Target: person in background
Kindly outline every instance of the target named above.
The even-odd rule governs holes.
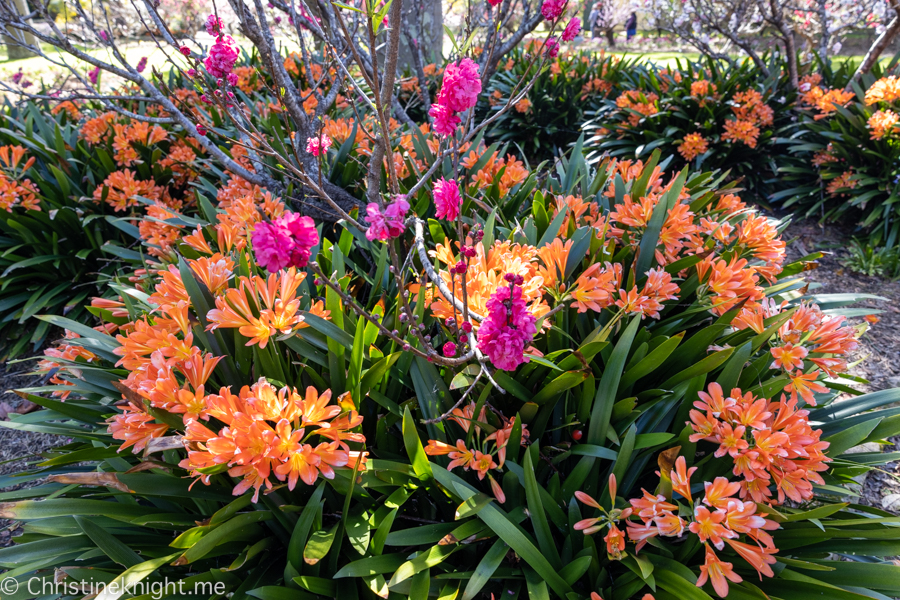
[[[637,28],[637,16],[636,12],[632,12],[628,18],[625,24],[625,28],[627,33],[626,42],[630,43],[633,37],[635,37]]]
[[[594,3],[591,11],[589,17],[587,29],[591,34],[594,39],[599,39],[599,23],[602,7],[600,2]]]

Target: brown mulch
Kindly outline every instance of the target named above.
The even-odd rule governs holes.
[[[29,461],[33,461],[42,452],[66,442],[64,438],[52,435],[27,432],[0,427],[0,476],[6,476],[29,468]],[[35,363],[18,363],[16,364],[0,364],[0,406],[6,405],[6,409],[21,410],[25,402],[11,390],[39,385],[39,379],[28,374]],[[0,547],[12,545],[12,538],[19,533],[19,529],[9,520],[0,519]],[[0,490],[4,492],[37,485],[39,481],[17,485]]]

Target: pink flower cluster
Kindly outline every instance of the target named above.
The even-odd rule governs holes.
[[[207,33],[212,36],[218,36],[222,33],[222,29],[224,24],[220,18],[213,14],[208,16],[205,26]]]
[[[88,77],[92,85],[97,85],[100,71],[99,67],[96,67],[88,72]]]
[[[561,36],[562,40],[566,42],[570,42],[580,33],[581,29],[581,20],[577,17],[573,17],[566,26]]]
[[[474,107],[482,90],[481,77],[476,63],[468,58],[464,58],[457,63],[451,63],[445,69],[441,88],[429,114],[434,118],[434,129],[437,134],[444,136],[452,135],[461,120],[456,114]]]
[[[271,222],[261,222],[256,225],[251,234],[251,239],[257,263],[272,273],[288,267],[302,268],[308,264],[312,249],[320,240],[312,218],[294,213],[287,213]]]
[[[555,36],[546,40],[545,46],[548,57],[553,58],[557,58],[559,51],[559,44]]]
[[[434,199],[437,218],[451,221],[456,220],[460,213],[460,209],[462,201],[457,181],[452,179],[448,181],[442,178],[434,183]]]
[[[317,157],[326,154],[332,143],[331,138],[326,135],[321,135],[321,137],[317,136],[308,138],[306,147],[306,151],[310,154]]]
[[[371,241],[379,240],[386,241],[391,238],[399,237],[403,232],[406,215],[410,207],[405,195],[398,195],[393,202],[386,207],[383,212],[376,203],[367,204],[367,215],[365,219],[369,224],[369,228],[366,232],[367,239]]]
[[[478,344],[483,353],[488,356],[494,366],[510,372],[528,360],[524,355],[524,350],[536,334],[536,319],[529,311],[523,298],[520,285],[524,282],[521,275],[506,274],[505,279],[511,285],[498,287],[486,304],[488,315],[482,323],[478,331]]]
[[[205,60],[204,65],[208,73],[212,76],[218,79],[228,77],[232,70],[239,56],[239,52],[234,41],[230,36],[220,35],[217,39],[215,43],[210,49],[209,54]]]
[[[561,16],[565,9],[567,4],[567,0],[544,0],[544,1],[541,7],[541,12],[544,18],[551,21],[555,20]]]

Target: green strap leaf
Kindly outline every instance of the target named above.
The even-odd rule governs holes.
[[[637,315],[631,321],[614,348],[598,386],[591,412],[591,416],[586,443],[598,446],[602,446],[606,438],[612,412],[620,382],[630,349],[639,326],[641,317]]]
[[[532,454],[539,451],[538,445],[534,444],[525,453],[525,458],[523,468],[524,472],[526,497],[527,504],[539,546],[542,552],[554,568],[558,570],[563,566],[547,519],[547,515],[542,503],[538,484],[536,478]]]

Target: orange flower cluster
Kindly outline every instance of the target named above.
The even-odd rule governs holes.
[[[298,313],[300,302],[296,297],[296,291],[307,275],[292,268],[270,274],[266,280],[258,276],[251,278],[243,276],[239,278],[237,287],[230,287],[216,297],[216,308],[209,311],[207,317],[210,323],[207,329],[212,330],[219,328],[238,328],[240,333],[249,339],[246,346],[259,345],[260,349],[264,349],[271,337],[279,333],[287,335],[300,328],[304,317]],[[324,317],[328,315],[319,313]]]
[[[757,571],[760,577],[773,577],[774,573],[770,566],[776,562],[773,555],[778,551],[768,531],[778,529],[778,524],[766,518],[766,513],[758,510],[757,503],[734,498],[740,490],[740,485],[718,476],[713,482],[704,482],[704,493],[701,501],[695,501],[691,492],[691,478],[697,467],[687,468],[685,459],[682,455],[675,461],[675,468],[660,477],[671,481],[672,489],[686,499],[693,510],[687,520],[679,514],[679,506],[660,494],[654,495],[644,489],[642,498],[630,499],[631,509],[640,519],[640,524],[631,521],[627,522],[629,539],[635,542],[638,551],[651,539],[658,536],[677,537],[687,532],[696,535],[705,548],[705,564],[700,567],[701,574],[696,584],[700,588],[709,581],[718,595],[723,598],[729,593],[728,581],[739,583],[743,579],[733,571],[733,564],[721,561],[714,550],[723,550],[726,544]],[[743,534],[751,543],[738,541]]]
[[[816,406],[814,392],[824,392],[828,389],[816,382],[822,371],[814,370],[807,373],[802,372],[807,361],[833,377],[847,369],[847,363],[844,357],[858,347],[858,339],[861,333],[857,328],[843,325],[845,317],[824,315],[816,305],[802,303],[778,331],[780,342],[772,347],[773,368],[784,370],[792,381],[786,389],[794,400],[799,395],[808,405]],[[765,330],[765,320],[785,311],[786,304],[777,305],[769,299],[751,310],[743,309],[734,322],[738,330],[749,328],[759,334]]]
[[[658,264],[667,265],[687,256],[702,254],[707,256],[695,266],[702,285],[699,292],[708,295],[713,313],[720,315],[743,301],[748,311],[756,310],[765,296],[759,281],[761,276],[772,282],[781,269],[785,254],[785,246],[774,224],[763,216],[747,214],[747,205],[733,194],[723,195],[696,214],[690,210],[691,199],[682,191],[679,201],[669,210],[660,233],[655,257]],[[557,198],[554,217],[564,210],[568,212],[566,224],[561,230],[564,238],[577,227],[592,226],[608,241],[637,247],[661,198],[667,195],[671,182],[664,184],[657,166],[650,177],[644,196],[636,200],[626,193],[606,219],[600,216],[598,204],[575,197]],[[588,267],[569,290],[579,311],[599,311],[614,304],[628,311],[656,317],[663,301],[677,294],[678,288],[667,274],[657,272],[643,289],[635,287],[626,293],[619,288],[624,275],[620,265],[602,265],[598,263]],[[565,271],[570,245],[562,239],[539,250],[538,254],[547,267],[539,271],[544,288],[558,295],[566,290],[557,274]],[[641,161],[618,161],[610,164],[609,169],[627,182],[640,178],[645,167]],[[614,178],[610,177],[610,186],[602,193],[611,198],[615,196]],[[719,256],[726,252],[731,253],[728,261]]]
[[[613,88],[613,84],[609,81],[600,77],[596,77],[586,82],[582,87],[582,91],[581,100],[600,94],[606,97]]]
[[[220,189],[217,196],[219,209],[223,211],[217,214],[217,222],[213,228],[215,249],[211,246],[206,234],[208,229],[198,226],[193,233],[184,237],[183,241],[201,254],[212,255],[218,252],[227,253],[245,248],[247,244],[247,239],[256,224],[265,218],[274,219],[283,214],[284,205],[279,198],[273,197],[271,193],[236,176],[232,176],[227,185]]]
[[[628,121],[633,126],[637,126],[642,118],[654,115],[659,112],[658,95],[652,92],[646,93],[640,90],[627,90],[620,95],[616,100],[616,104],[619,108],[627,110],[629,114]]]
[[[517,102],[514,106],[515,110],[520,113],[526,113],[530,111],[532,106],[531,101],[527,97],[523,97],[522,99]]]
[[[677,299],[677,294],[680,290],[677,284],[673,283],[671,275],[661,268],[649,270],[646,274],[647,280],[641,291],[635,284],[629,292],[621,288],[623,271],[621,263],[600,265],[596,263],[583,272],[575,282],[572,292],[575,306],[580,314],[590,309],[597,312],[614,305],[627,314],[640,314],[643,318],[647,316],[659,319],[659,311],[663,308],[662,301]]]
[[[854,174],[852,170],[842,172],[838,177],[831,180],[826,187],[826,191],[833,196],[849,196],[848,191],[854,189],[858,182],[853,178]]]
[[[82,115],[76,104],[69,99],[58,104],[51,109],[51,113],[54,115],[58,115],[59,113],[64,112],[67,114],[71,121],[77,121],[81,119]]]
[[[157,201],[162,200],[164,190],[152,181],[140,181],[135,178],[135,174],[129,169],[124,169],[110,174],[103,183],[96,188],[93,193],[93,198],[98,201],[105,200],[117,212],[124,211],[128,208],[139,205],[138,196]]]
[[[708,151],[709,145],[708,140],[699,133],[692,133],[686,135],[679,146],[678,151],[686,161],[691,162],[694,158]]]
[[[730,456],[734,464],[733,474],[741,479],[735,490],[740,492],[740,498],[750,498],[755,502],[780,505],[788,498],[795,502],[809,501],[813,496],[812,483],[824,485],[824,481],[818,473],[827,470],[827,464],[831,459],[823,454],[830,444],[820,440],[821,430],[815,430],[808,424],[808,410],[797,410],[797,398],[788,399],[783,393],[780,400],[771,402],[735,388],[726,396],[718,383],[711,383],[707,392],[698,392],[699,398],[694,404],[688,424],[695,433],[689,437],[692,442],[703,440],[720,445],[715,452],[716,457]],[[772,484],[777,492],[777,500],[772,498]]]
[[[819,110],[819,114],[814,117],[817,121],[827,117],[835,112],[838,106],[844,106],[856,96],[853,92],[846,92],[842,90],[825,88],[820,85],[822,80],[821,76],[817,74],[804,76],[800,82],[800,94],[799,102],[802,106]]]
[[[163,221],[177,217],[165,204],[158,202],[147,208],[147,219],[140,220],[138,227],[141,239],[149,245],[148,252],[151,256],[163,257],[169,255],[181,236],[181,228]]]
[[[52,373],[49,380],[52,384],[62,386],[73,386],[74,384],[67,380],[62,378],[59,369],[64,365],[68,366],[65,372],[75,377],[81,378],[81,372],[77,365],[95,362],[98,358],[94,353],[79,345],[68,343],[65,341],[80,338],[80,334],[65,330],[63,339],[58,342],[55,347],[44,349],[44,358],[38,363],[37,372]],[[66,400],[71,392],[59,390],[51,392],[53,396]]]
[[[238,78],[237,87],[242,91],[248,95],[262,88],[263,86],[262,78],[257,73],[255,68],[248,66],[242,66],[234,68],[233,72]]]
[[[27,210],[40,211],[39,189],[30,179],[24,178],[24,174],[34,165],[36,159],[30,156],[24,163],[20,164],[27,150],[21,146],[8,145],[0,147],[0,209],[4,209],[8,212],[12,212],[14,207],[19,206]]]
[[[501,196],[506,194],[512,187],[528,178],[530,172],[525,167],[523,162],[517,159],[511,153],[505,158],[500,158],[498,151],[494,152],[484,165],[478,170],[473,179],[475,184],[480,188],[488,188],[492,186],[499,175],[498,188]],[[461,162],[466,169],[473,169],[482,158],[481,153],[473,149]]]
[[[890,110],[881,110],[876,112],[868,119],[867,124],[871,132],[870,137],[874,140],[880,140],[886,136],[890,136],[894,132],[900,118],[896,113]]]
[[[559,230],[565,232],[569,231],[571,227],[589,226],[602,229],[606,221],[604,217],[600,215],[599,207],[596,202],[585,202],[581,196],[557,196],[554,205],[553,219],[562,211],[566,211],[567,215],[564,220]]]
[[[110,111],[88,120],[83,124],[80,131],[82,139],[92,145],[101,143],[107,140],[112,133],[112,125],[116,120],[118,115],[114,112]]]
[[[814,166],[821,166],[828,163],[835,162],[838,160],[832,153],[834,149],[832,143],[829,143],[824,150],[815,153],[811,161]]]
[[[127,167],[139,162],[139,157],[135,145],[147,146],[167,140],[168,133],[160,126],[141,121],[133,121],[128,125],[113,123],[114,132],[113,145],[115,152],[115,159],[118,165]]]
[[[715,99],[715,96],[717,89],[715,85],[704,79],[691,82],[690,91],[690,95],[697,99],[700,106],[705,106],[708,100]]]
[[[724,123],[725,132],[722,136],[722,141],[741,142],[751,148],[757,147],[757,141],[760,134],[760,129],[753,122],[744,120],[736,119],[738,120],[729,120]]]
[[[363,417],[354,410],[343,411],[340,406],[330,404],[332,394],[328,389],[320,395],[314,387],[308,387],[302,396],[296,388],[276,388],[263,377],[252,386],[244,386],[236,396],[227,387],[206,398],[207,414],[225,424],[217,433],[195,419],[187,424],[185,436],[189,451],[187,456],[179,465],[205,484],[209,484],[210,471],[219,468],[228,471],[229,476],[242,478],[232,492],[237,495],[254,488],[253,502],[257,502],[261,488],[271,489],[273,475],[293,490],[299,480],[312,486],[320,475],[327,479],[334,479],[336,468],[348,466],[358,469],[365,464],[365,453],[350,450],[348,441],[364,443],[366,438],[360,433],[350,431],[362,425]],[[311,436],[318,436],[319,441],[314,447]],[[353,402],[348,398],[342,398],[343,403]]]
[[[196,179],[199,175],[198,169],[194,164],[197,157],[197,153],[200,149],[199,143],[191,137],[186,139],[178,141],[172,144],[166,156],[159,163],[162,168],[171,168],[176,183],[181,186]]]
[[[750,122],[761,127],[769,126],[773,124],[774,120],[774,111],[765,102],[761,94],[757,91],[753,89],[735,93],[732,99],[732,111],[739,120]]]
[[[883,102],[888,103],[892,103],[900,98],[900,79],[896,76],[888,76],[880,79],[874,82],[866,92],[864,102],[868,106]]]
[[[505,495],[500,485],[489,472],[493,470],[501,471],[505,463],[507,448],[512,432],[514,421],[497,414],[501,421],[501,427],[494,429],[487,436],[480,425],[489,423],[484,406],[476,419],[475,416],[475,403],[471,403],[466,406],[452,410],[449,420],[457,423],[465,433],[469,433],[470,427],[474,427],[474,433],[481,450],[467,448],[464,439],[458,439],[454,446],[437,440],[429,440],[424,450],[428,456],[440,456],[447,455],[451,460],[448,466],[448,471],[458,467],[476,472],[480,481],[487,476],[494,496],[501,503],[505,503]],[[521,446],[527,446],[528,432],[526,425],[521,425]]]

